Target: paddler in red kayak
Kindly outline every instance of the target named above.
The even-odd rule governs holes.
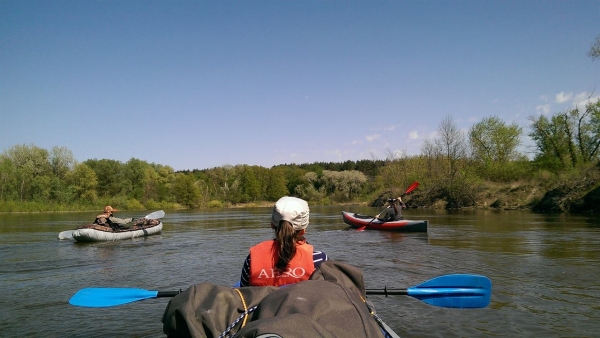
[[[387,200],[388,206],[386,210],[386,214],[380,219],[387,222],[392,221],[404,220],[401,210],[406,208],[406,204],[402,200],[400,196],[396,198],[391,198]]]

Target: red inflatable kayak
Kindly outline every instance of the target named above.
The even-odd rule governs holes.
[[[345,223],[355,228],[360,229],[362,228],[372,230],[400,231],[409,232],[427,232],[428,222],[427,220],[409,220],[387,221],[383,221],[372,216],[342,211],[343,219]]]

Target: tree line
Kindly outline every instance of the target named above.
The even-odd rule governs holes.
[[[125,163],[110,159],[89,159],[79,163],[69,149],[56,146],[49,150],[26,144],[15,145],[0,153],[0,212],[97,209],[106,204],[127,210],[216,207],[242,203],[257,203],[276,200],[285,195],[299,196],[314,204],[329,204],[353,202],[371,202],[383,193],[399,194],[414,181],[419,181],[429,200],[443,199],[449,209],[475,205],[477,187],[484,182],[508,183],[523,180],[543,180],[551,182],[566,174],[598,167],[600,142],[600,101],[590,100],[584,109],[574,108],[549,116],[543,115],[530,117],[531,127],[528,134],[534,142],[533,157],[528,157],[518,151],[525,133],[517,124],[508,124],[496,116],[489,116],[476,123],[465,133],[457,127],[450,115],[439,124],[437,137],[423,141],[420,155],[408,156],[402,152],[387,151],[386,158],[335,163],[283,164],[269,168],[249,165],[228,165],[214,168],[176,171],[168,165],[156,164],[133,158]]]

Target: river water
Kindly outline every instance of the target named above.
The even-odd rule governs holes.
[[[342,207],[312,207],[307,236],[310,243],[327,253],[330,259],[346,262],[362,269],[367,288],[407,288],[444,274],[461,273],[485,275],[492,280],[492,302],[485,309],[451,309],[432,306],[407,296],[369,296],[381,318],[401,337],[600,337],[600,218],[569,215],[540,215],[525,211],[461,211],[405,210],[405,218],[430,220],[428,233],[400,233],[350,230],[342,221],[341,210],[376,215],[380,210],[367,207],[346,206]],[[88,287],[126,287],[165,291],[175,291],[202,282],[231,285],[238,280],[243,261],[251,244],[273,237],[268,225],[270,208],[235,209],[165,212],[163,233],[145,238],[99,243],[77,243],[71,240],[57,240],[58,232],[75,228],[94,217],[94,213],[0,214],[0,337],[163,337],[161,318],[168,298],[151,299],[109,308],[84,308],[68,305],[69,298],[80,289]],[[120,213],[124,217],[140,217],[147,213]]]

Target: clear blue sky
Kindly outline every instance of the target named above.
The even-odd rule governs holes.
[[[528,133],[528,117],[565,111],[581,98],[600,95],[600,61],[594,61],[586,55],[600,31],[600,1],[466,1],[142,1],[136,0],[68,1],[0,0],[0,152],[18,144],[31,144],[49,150],[55,146],[71,149],[78,161],[107,158],[125,162],[132,158],[170,166],[177,170],[210,168],[228,164],[271,165],[385,158],[388,152],[401,151],[418,155],[423,139],[434,137],[443,119],[449,115],[464,131],[483,118],[496,115],[507,123],[517,123]]]

